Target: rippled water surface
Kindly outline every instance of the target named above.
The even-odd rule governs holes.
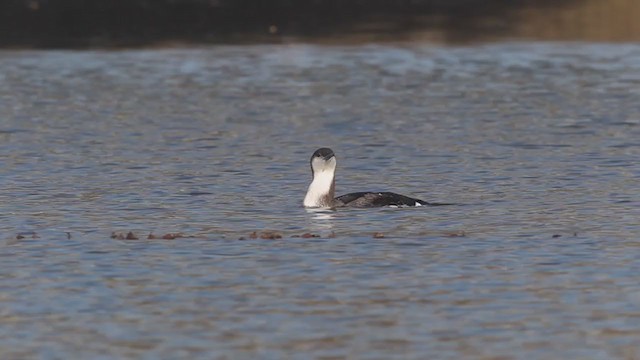
[[[32,357],[51,358],[386,359],[468,358],[505,359],[639,359],[640,351],[640,45],[512,44],[452,48],[410,45],[324,47],[306,46],[260,46],[107,52],[0,51],[0,289],[0,356],[4,359]],[[308,212],[300,206],[310,178],[308,158],[320,146],[332,146],[338,158],[337,192],[389,190],[429,200],[459,204],[449,207]],[[188,237],[171,240],[146,238],[150,234],[181,233]],[[110,235],[132,231],[139,240],[124,240]],[[280,239],[253,239],[274,230]]]

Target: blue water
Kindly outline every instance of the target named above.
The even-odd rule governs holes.
[[[247,46],[154,50],[100,51],[0,51],[0,258],[0,319],[0,358],[19,358],[385,359],[466,358],[542,359],[557,358],[606,359],[640,357],[640,251],[640,162],[640,45],[516,43],[452,48],[413,44],[374,46]],[[300,206],[310,179],[309,156],[321,145],[333,148],[338,159],[337,192],[392,191],[436,202],[454,202],[458,206],[429,208],[308,211]],[[170,232],[184,236],[173,240],[156,238]],[[131,231],[138,240],[118,239]],[[262,234],[278,234],[278,239],[260,239]]]

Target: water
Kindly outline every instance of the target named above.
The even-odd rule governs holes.
[[[465,358],[518,359],[579,358],[583,359],[640,358],[639,220],[640,140],[640,47],[636,45],[509,43],[455,48],[405,44],[378,46],[252,46],[120,51],[1,51],[0,58],[0,231],[2,235],[0,279],[0,358],[56,358],[383,359]],[[337,192],[385,190],[458,206],[433,208],[306,211],[300,205],[310,178],[308,159],[315,148],[332,146],[338,158]],[[181,233],[188,237],[171,240],[145,239],[150,234]],[[270,229],[283,237],[275,240],[251,238]],[[131,232],[140,240],[113,239],[110,234]],[[321,237],[302,238],[307,232]]]

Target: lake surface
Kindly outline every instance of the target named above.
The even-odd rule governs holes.
[[[28,358],[353,359],[587,359],[640,359],[640,45],[508,43],[454,48],[411,44],[355,46],[278,45],[118,51],[0,51],[0,358]],[[424,208],[308,211],[300,206],[310,178],[309,156],[322,145],[332,147],[338,158],[337,192],[386,190],[457,206]],[[146,238],[151,231],[156,236],[180,232],[187,237],[170,240]],[[283,237],[261,240],[267,230]],[[139,240],[117,238],[131,231]]]

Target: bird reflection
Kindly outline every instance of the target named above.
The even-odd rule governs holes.
[[[305,208],[308,215],[308,220],[310,227],[312,231],[324,231],[333,229],[333,222],[336,213],[335,210],[318,208]]]

